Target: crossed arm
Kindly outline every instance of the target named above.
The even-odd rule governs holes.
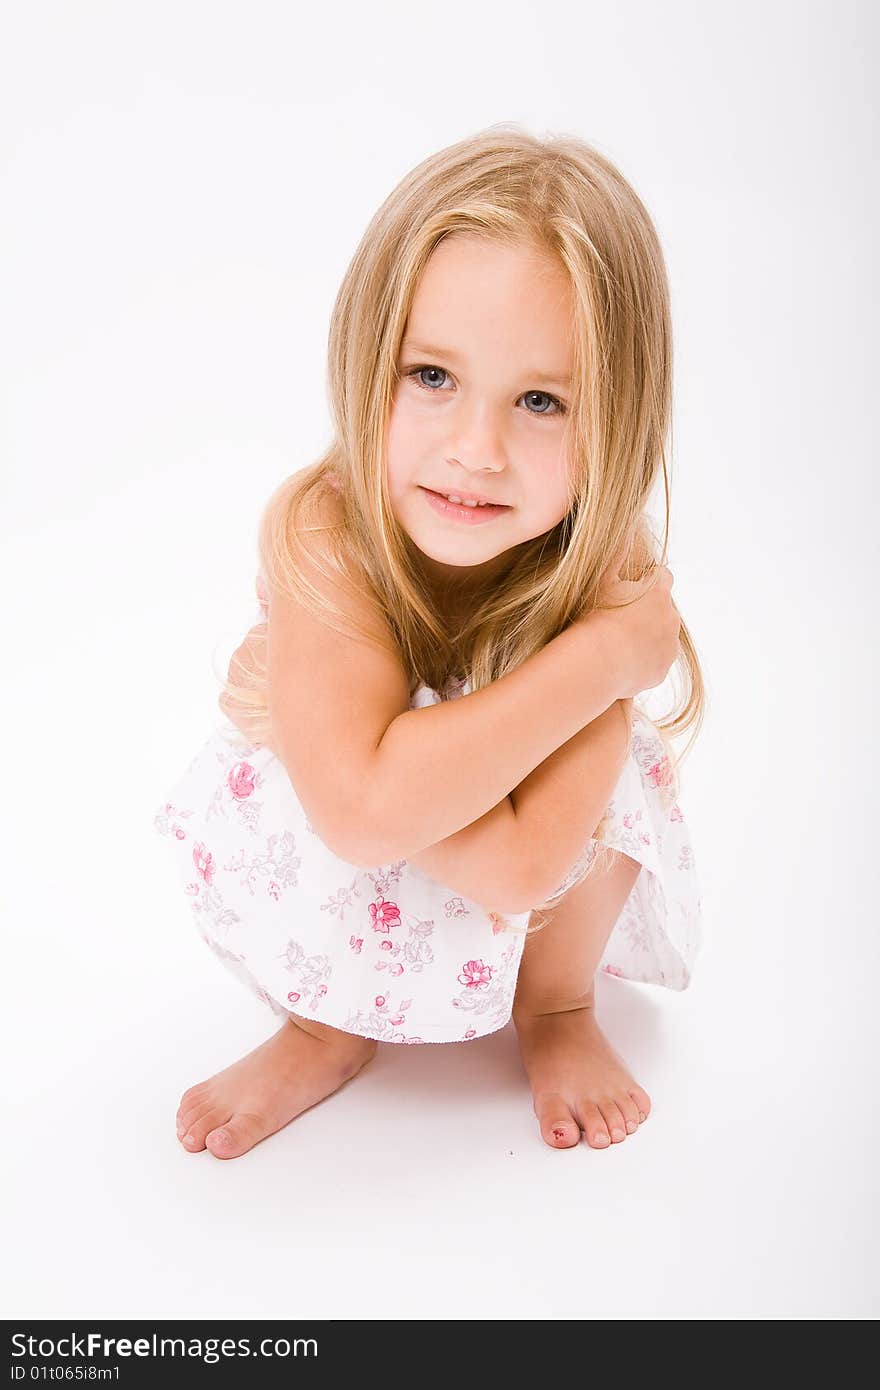
[[[444,840],[410,857],[410,863],[490,910],[521,912],[551,896],[582,852],[603,815],[626,760],[630,746],[631,702],[619,700],[554,752],[486,815]]]
[[[555,891],[585,847],[603,815],[626,760],[630,745],[632,700],[617,700],[541,763],[491,810],[454,834],[408,857],[411,864],[490,911],[517,913],[545,900]],[[220,701],[227,715],[247,733],[239,712]],[[264,609],[267,596],[258,579],[257,594]]]

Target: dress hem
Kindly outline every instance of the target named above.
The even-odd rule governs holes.
[[[502,1030],[512,1019],[512,1009],[501,1023],[482,1032],[473,1032],[470,1036],[462,1037],[425,1038],[420,1036],[415,1039],[404,1036],[382,1036],[375,1032],[368,1032],[364,1030],[355,1031],[350,1028],[345,1028],[325,1018],[319,1018],[315,1015],[297,1011],[281,1004],[271,995],[272,1005],[281,1013],[323,1024],[354,1037],[362,1037],[391,1045],[436,1045],[473,1042]]]

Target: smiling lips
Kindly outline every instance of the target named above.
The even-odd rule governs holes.
[[[425,488],[421,488],[428,502],[434,510],[447,519],[467,524],[480,524],[499,517],[512,508],[505,504],[497,504],[489,502],[482,504],[476,499],[470,503],[452,501],[444,494]],[[453,493],[452,497],[468,495]]]
[[[425,488],[425,490],[456,504],[467,505],[485,505],[500,509],[506,508],[507,504],[503,504],[485,496],[468,492],[459,492],[454,490],[449,492]]]

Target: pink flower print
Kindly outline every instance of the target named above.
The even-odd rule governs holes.
[[[393,945],[389,939],[384,939],[380,944],[380,949],[390,951],[393,949]]]
[[[505,919],[501,914],[494,912],[490,912],[489,917],[492,923],[492,930],[494,935],[506,930],[508,925]]]
[[[173,828],[173,832],[176,838],[181,839],[185,839],[185,833],[181,827],[175,825]]]
[[[622,978],[624,978],[623,972],[618,968],[607,963],[603,968],[606,973]]]
[[[227,779],[229,787],[234,797],[239,800],[244,800],[253,793],[255,773],[254,768],[246,762],[238,762],[230,769]]]
[[[274,900],[278,901],[280,896],[280,886],[274,879],[269,883],[267,891]]]
[[[648,768],[647,774],[655,787],[666,785],[671,781],[671,771],[668,756],[664,755],[661,759]]]
[[[302,995],[298,992],[292,991],[288,993],[287,998],[290,1003],[295,1003],[299,1001]]]
[[[375,1004],[377,1008],[384,1008],[386,1001],[386,997],[381,995],[375,997]]]
[[[459,982],[471,988],[487,986],[491,982],[492,971],[491,967],[487,966],[480,960],[471,960],[463,965],[463,973],[457,977]]]
[[[672,808],[669,814],[669,820],[672,821],[683,822],[683,814],[677,802]]]
[[[476,1036],[476,1030],[471,1028],[467,1030],[464,1036],[465,1040],[472,1038]]]
[[[405,1022],[405,1018],[401,1013],[390,1019],[391,1024],[395,1026],[400,1026]]]
[[[353,935],[349,939],[349,944],[352,950],[357,953],[361,952],[363,944],[363,938],[357,938]]]
[[[211,886],[215,866],[212,854],[207,849],[203,843],[199,842],[194,845],[192,855],[196,869],[207,885]]]
[[[372,921],[373,931],[388,933],[392,928],[400,925],[401,918],[398,906],[394,903],[380,898],[378,902],[369,904],[369,911]]]
[[[398,976],[402,974],[404,969],[403,965],[399,963],[396,963],[389,966],[389,974],[393,976]]]

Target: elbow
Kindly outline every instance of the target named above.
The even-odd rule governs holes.
[[[541,900],[539,887],[534,878],[511,867],[508,872],[486,891],[482,892],[479,899],[474,899],[486,910],[512,915],[520,915],[530,912]]]
[[[392,861],[392,856],[387,855],[375,837],[369,833],[370,827],[360,823],[357,827],[345,826],[341,828],[335,827],[325,835],[317,826],[314,827],[320,838],[329,850],[340,859],[355,868],[364,869],[376,868]]]
[[[507,906],[498,909],[515,915],[536,910],[553,897],[559,886],[558,876],[551,885],[547,875],[546,866],[524,864],[519,866],[519,871],[514,881],[509,883],[506,894]]]
[[[343,805],[340,799],[317,798],[306,794],[296,783],[290,769],[280,753],[280,759],[285,767],[305,817],[307,827],[333,855],[354,867],[368,869],[392,862],[393,856],[389,855],[385,827],[373,812],[373,808],[361,797],[353,807],[347,796]]]
[[[540,901],[539,895],[527,887],[523,890],[517,891],[515,885],[509,884],[505,890],[498,895],[493,904],[493,910],[497,910],[503,914],[520,915],[530,912]]]
[[[347,820],[341,823],[337,822],[331,835],[325,842],[337,856],[354,867],[364,869],[376,868],[403,859],[404,855],[394,854],[381,825],[365,808],[353,824]]]

